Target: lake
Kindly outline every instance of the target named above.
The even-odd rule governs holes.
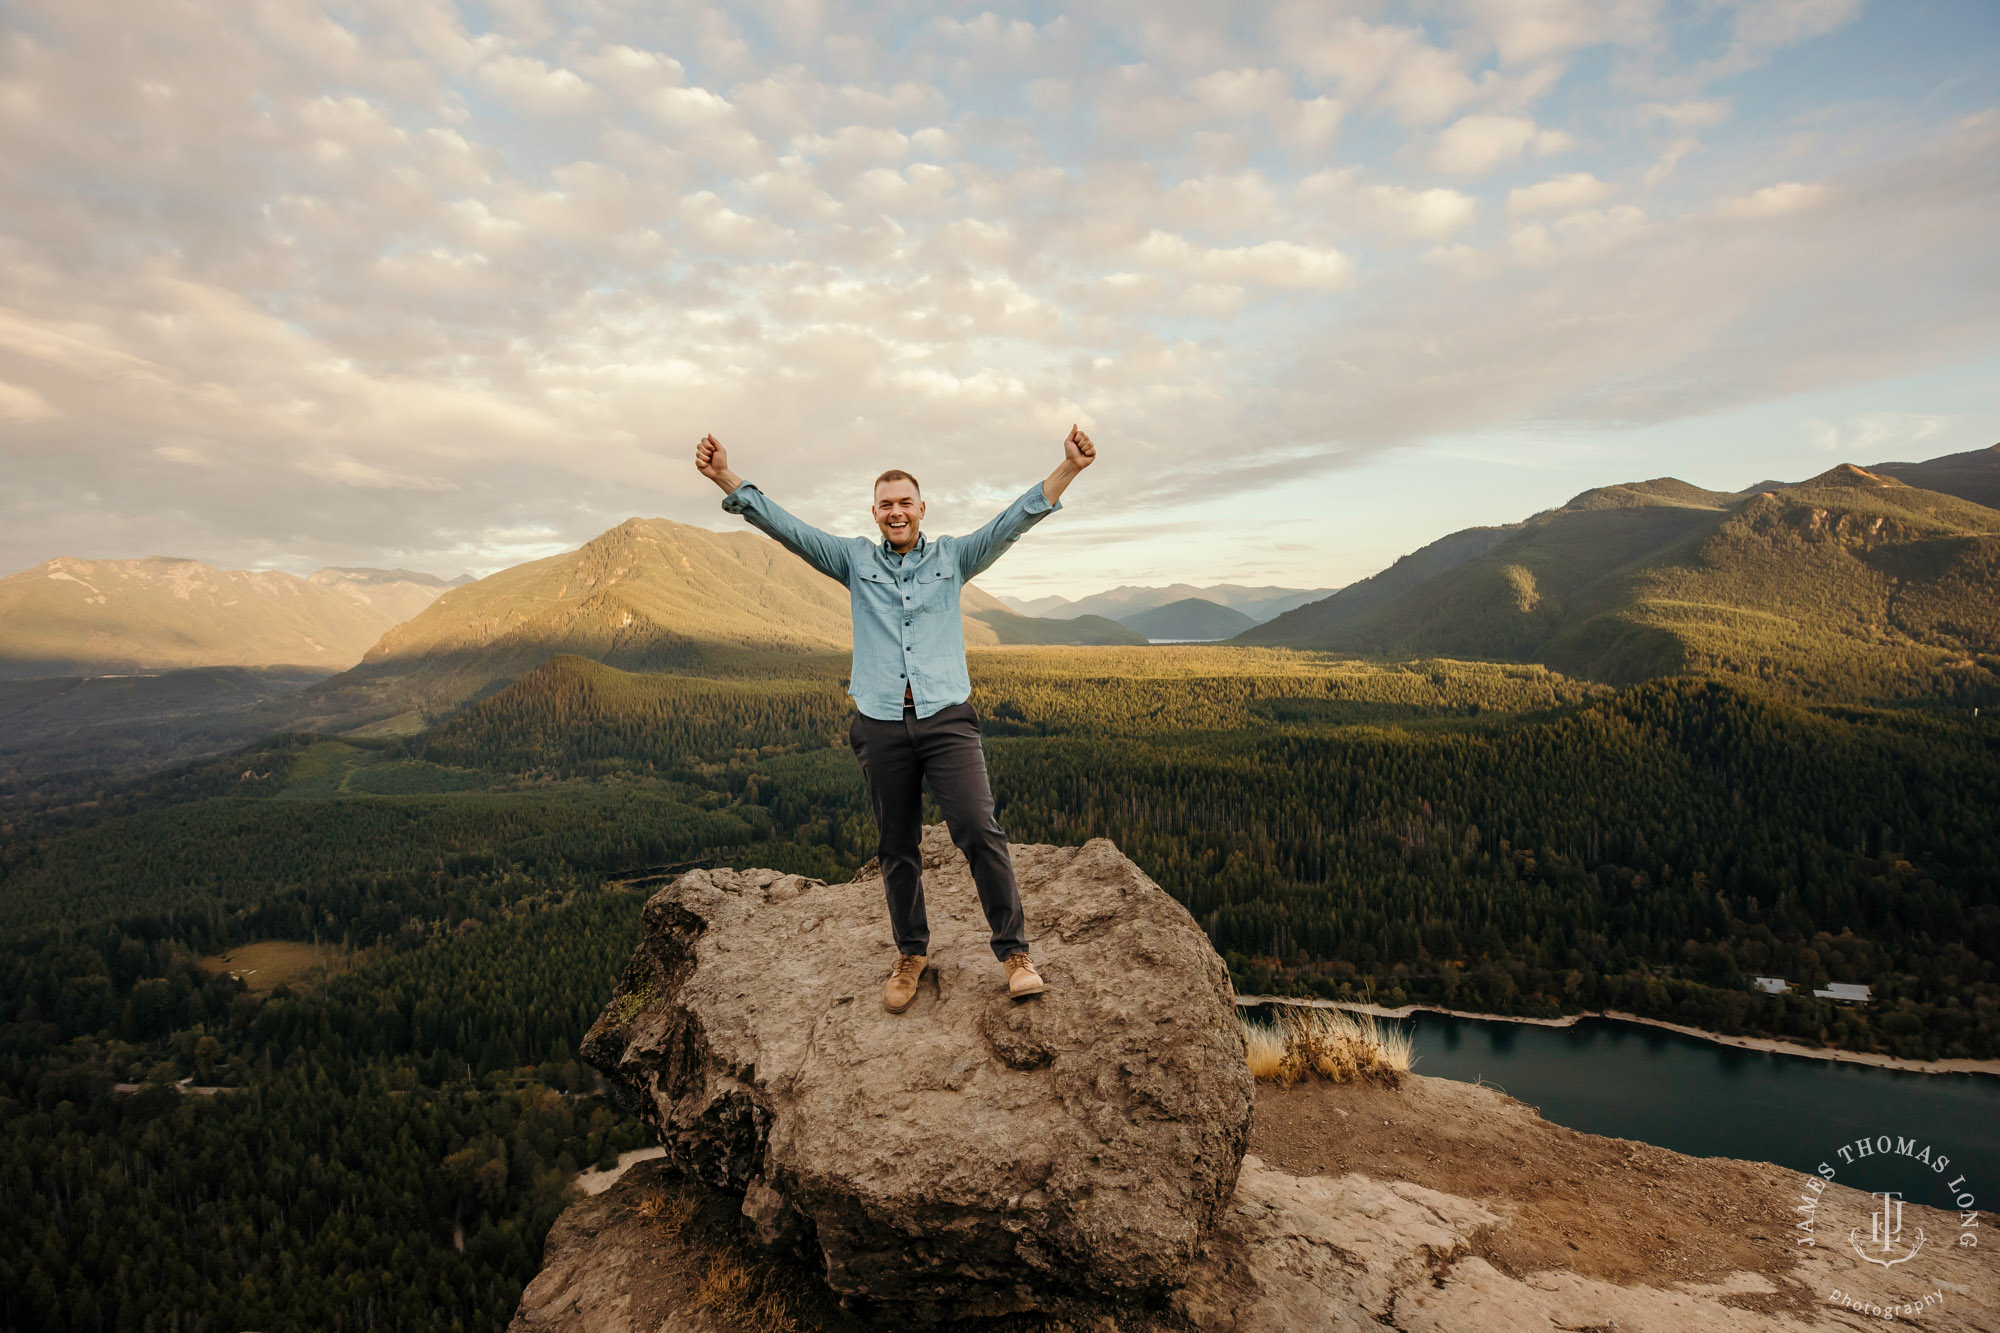
[[[1948,1208],[1941,1184],[1963,1172],[1983,1211],[2000,1201],[2000,1078],[1981,1074],[1926,1074],[1729,1047],[1621,1019],[1586,1018],[1566,1028],[1419,1012],[1396,1023],[1412,1034],[1418,1074],[1483,1082],[1539,1109],[1545,1120],[1598,1135],[1635,1139],[1695,1156],[1714,1156],[1766,1161],[1808,1172],[1831,1158],[1842,1183],[1862,1188],[1901,1186],[1910,1179],[1909,1170],[1871,1184],[1868,1163],[1845,1164],[1833,1156],[1835,1148],[1864,1136],[1904,1135],[1951,1157],[1955,1168],[1940,1180],[1937,1195],[1920,1201]],[[1270,1005],[1245,1006],[1247,1016],[1268,1021]]]

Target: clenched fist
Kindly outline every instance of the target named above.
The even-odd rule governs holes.
[[[1072,429],[1064,443],[1066,460],[1077,468],[1087,467],[1095,460],[1095,448],[1088,435],[1073,424]]]
[[[695,465],[702,475],[714,481],[720,481],[728,468],[728,458],[725,450],[711,434],[703,437],[695,446]]]

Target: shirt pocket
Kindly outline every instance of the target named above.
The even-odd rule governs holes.
[[[939,564],[920,570],[914,577],[913,596],[915,609],[921,614],[934,614],[951,609],[956,599],[953,572],[949,567]]]

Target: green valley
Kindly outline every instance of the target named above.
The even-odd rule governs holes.
[[[844,879],[874,855],[875,823],[847,737],[845,611],[835,588],[760,540],[631,523],[580,551],[451,590],[331,681],[187,674],[130,684],[15,682],[0,697],[28,746],[93,756],[235,691],[272,732],[235,751],[118,777],[113,765],[15,779],[0,818],[0,1325],[43,1326],[59,1308],[112,1327],[241,1327],[500,1326],[537,1262],[573,1175],[642,1141],[573,1055],[634,941],[646,886],[691,865],[761,866]],[[1241,990],[1539,1016],[1604,1008],[1729,1032],[1918,1058],[2000,1056],[2000,722],[1996,718],[1992,560],[2000,514],[1952,496],[1839,469],[1804,486],[1730,496],[1665,482],[1605,488],[1515,526],[1456,534],[1363,584],[1286,612],[1224,645],[1146,645],[1112,619],[1035,620],[967,591],[971,675],[1003,827],[1022,843],[1110,838],[1195,915]],[[63,710],[89,688],[104,700],[104,733],[70,735]],[[1244,640],[1279,630],[1358,646],[1254,646]],[[1206,600],[1134,613],[1210,617],[1229,608]],[[1862,1005],[1813,995],[1833,982],[1870,987]],[[1050,625],[1096,644],[1032,643]]]

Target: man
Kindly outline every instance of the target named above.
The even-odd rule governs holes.
[[[882,539],[838,538],[800,521],[730,470],[724,448],[710,434],[695,446],[696,468],[726,492],[723,504],[850,591],[854,638],[849,690],[857,706],[848,737],[870,787],[879,833],[878,855],[899,959],[884,987],[884,1005],[892,1014],[908,1010],[928,960],[929,934],[921,881],[921,787],[927,779],[956,845],[967,858],[991,933],[991,948],[1005,969],[1009,996],[1018,999],[1045,990],[1030,953],[1006,836],[997,823],[966,666],[960,606],[962,585],[989,567],[1021,534],[1059,507],[1065,487],[1096,457],[1093,442],[1073,425],[1057,468],[974,534],[930,538],[919,531],[926,509],[915,477],[894,468],[877,478],[872,513]]]

